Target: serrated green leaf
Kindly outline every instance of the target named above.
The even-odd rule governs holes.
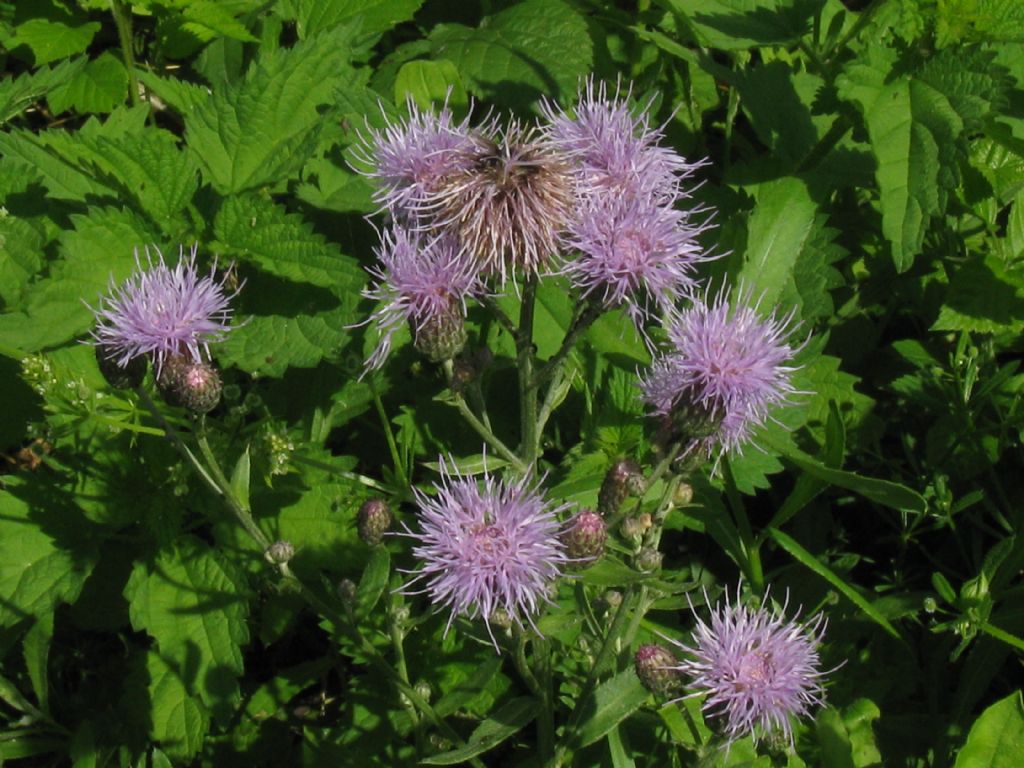
[[[97,58],[89,61],[82,70],[63,84],[52,89],[47,97],[51,110],[57,114],[73,109],[79,112],[91,113],[109,112],[127,99],[128,79],[127,71],[119,59],[109,52],[104,52]]]
[[[63,158],[47,144],[51,144],[56,131],[47,132],[45,139],[29,131],[16,130],[0,133],[0,151],[6,158],[18,160],[33,168],[40,176],[52,197],[65,200],[81,201],[90,196],[101,197],[114,195],[113,189],[83,172],[76,164]]]
[[[208,100],[211,94],[210,88],[172,77],[161,77],[146,70],[137,69],[135,74],[139,81],[161,102],[165,103],[183,116],[187,116]]]
[[[901,272],[907,270],[921,250],[930,219],[943,211],[947,190],[954,186],[958,177],[957,160],[959,150],[956,143],[963,130],[963,122],[944,95],[923,81],[903,75],[894,79],[890,76],[895,63],[895,52],[874,45],[869,49],[873,57],[849,65],[838,81],[840,97],[856,104],[864,116],[873,153],[877,161],[876,178],[880,192],[883,234],[889,240],[896,269]]]
[[[218,37],[227,38],[244,42],[256,42],[257,40],[237,17],[228,4],[214,0],[189,0],[182,10],[182,28],[204,42]],[[242,11],[249,10],[243,6]]]
[[[186,121],[186,141],[202,166],[205,176],[218,192],[228,194],[280,181],[296,173],[315,147],[322,120],[318,108],[332,101],[336,89],[357,78],[347,63],[351,50],[338,44],[337,34],[329,32],[258,59],[240,83],[222,85],[190,114]]]
[[[0,124],[5,123],[13,117],[19,114],[36,101],[76,76],[87,65],[87,58],[79,57],[68,61],[63,61],[54,66],[46,66],[0,81]]]
[[[951,279],[948,292],[932,330],[945,331],[968,331],[985,333],[1018,332],[1024,328],[1024,276],[1016,270],[1009,270],[1000,258],[988,253],[983,260],[972,260],[960,268]]]
[[[825,1],[800,2],[796,0],[667,0],[666,4],[675,12],[685,16],[688,25],[698,34],[703,45],[728,50],[739,50],[762,45],[778,45],[796,40],[809,31],[812,17]]]
[[[83,585],[94,565],[90,548],[86,546],[75,551],[61,544],[44,530],[38,512],[11,491],[23,486],[19,481],[10,478],[6,480],[7,489],[0,490],[0,592],[4,597],[0,604],[0,626],[6,629],[51,613],[61,603],[74,601],[80,593]]]
[[[784,161],[788,167],[794,168],[812,151],[819,137],[811,113],[813,95],[825,85],[819,77],[793,68],[784,61],[776,60],[764,65],[750,68],[734,74],[734,84],[740,96],[741,103],[761,141],[771,150],[772,158]]]
[[[458,765],[487,752],[520,730],[537,717],[539,710],[537,701],[531,697],[520,697],[510,701],[496,711],[475,729],[468,740],[466,745],[458,749],[425,758],[421,762],[428,765]]]
[[[202,747],[210,722],[209,711],[198,698],[191,695],[180,671],[158,653],[150,652],[146,654],[146,670],[148,674],[148,688],[151,724],[150,736],[161,745],[168,756],[186,761],[196,755]]]
[[[305,38],[344,23],[354,24],[362,33],[377,34],[388,30],[400,23],[409,20],[423,4],[423,0],[298,0],[296,26],[300,37]]]
[[[360,567],[367,557],[367,548],[358,539],[355,523],[357,509],[366,497],[365,490],[358,486],[329,483],[304,491],[297,500],[295,490],[282,490],[254,498],[254,505],[257,512],[266,507],[277,508],[275,538],[291,542],[297,551],[292,565],[299,573],[324,571],[335,573],[349,573]]]
[[[284,278],[329,288],[339,296],[356,295],[365,282],[365,274],[354,260],[340,253],[338,249],[318,234],[298,215],[289,213],[266,198],[255,196],[239,196],[226,199],[214,221],[214,233],[227,255],[257,264],[261,269]]]
[[[592,46],[586,22],[573,8],[560,0],[527,0],[485,19],[481,26],[475,29],[458,24],[439,24],[430,35],[434,57],[453,61],[477,95],[506,104],[529,105],[541,94],[563,98],[571,97],[575,93],[578,80],[590,70],[592,59]]]
[[[32,50],[37,65],[41,65],[85,51],[101,26],[98,22],[89,22],[76,26],[72,26],[56,21],[40,18],[34,18],[22,23],[16,28],[11,47],[24,44]]]
[[[308,368],[316,366],[321,360],[335,356],[349,340],[349,326],[353,319],[349,310],[337,309],[317,313],[288,316],[273,315],[250,317],[245,324],[235,328],[224,343],[218,345],[217,356],[223,363],[235,365],[246,372],[265,376],[280,377],[289,367]]]
[[[27,221],[13,216],[0,217],[0,297],[5,305],[11,306],[17,303],[30,279],[38,272],[43,263],[43,255],[44,236],[37,228]]]
[[[179,681],[218,714],[218,719],[227,718],[237,702],[237,678],[243,671],[242,646],[248,641],[246,585],[242,576],[231,564],[204,544],[191,537],[183,537],[151,563],[137,563],[124,590],[132,626],[154,638],[161,659],[185,676]]]
[[[1020,689],[987,708],[978,718],[972,726],[963,747],[958,754],[954,768],[1016,768],[1024,762],[1024,703]]]
[[[633,669],[629,668],[599,685],[586,700],[580,702],[576,705],[582,708],[584,718],[579,728],[573,735],[572,744],[577,747],[584,747],[601,739],[613,728],[643,705],[650,695],[638,679]]]
[[[362,616],[369,616],[377,604],[385,590],[390,576],[390,554],[385,546],[377,546],[372,549],[369,561],[364,570],[357,589],[357,598],[360,611]]]

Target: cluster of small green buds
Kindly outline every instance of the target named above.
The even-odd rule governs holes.
[[[104,378],[110,386],[116,389],[131,389],[142,384],[148,365],[148,359],[144,356],[133,357],[126,366],[122,367],[113,359],[109,357],[101,346],[97,345],[94,348],[97,363],[100,371]]]
[[[662,646],[654,644],[646,644],[639,647],[634,658],[634,665],[637,676],[645,688],[659,698],[667,698],[679,689],[682,683],[679,673],[675,668],[679,663],[670,651]]]
[[[638,544],[646,532],[651,528],[653,523],[651,515],[645,512],[635,516],[627,517],[622,523],[620,527],[620,533],[626,540],[634,544]]]
[[[295,556],[295,548],[291,543],[285,540],[279,540],[271,544],[265,552],[265,557],[268,562],[274,565],[285,565]]]
[[[662,553],[651,547],[643,547],[637,554],[635,558],[636,567],[641,571],[647,573],[651,573],[660,569],[663,557]]]
[[[357,585],[351,579],[345,578],[339,582],[336,590],[338,598],[346,608],[351,608],[354,604],[357,594]]]
[[[358,511],[357,518],[357,529],[360,539],[369,546],[377,546],[382,542],[384,533],[391,527],[393,519],[392,513],[387,503],[383,499],[375,498],[368,500],[362,504]]]
[[[462,351],[468,338],[461,306],[458,302],[453,302],[447,311],[433,314],[418,327],[413,327],[414,347],[431,362],[441,362],[452,359]]]
[[[291,463],[291,455],[295,449],[295,445],[284,432],[268,431],[265,435],[266,448],[270,475],[274,476],[286,474]]]
[[[171,405],[183,407],[195,415],[203,415],[214,409],[219,404],[222,388],[222,383],[219,375],[213,366],[205,362],[197,362],[185,356],[176,355],[167,358],[164,362],[157,380],[157,386],[166,401]]]
[[[569,567],[580,568],[586,568],[593,564],[603,555],[607,536],[607,531],[605,521],[601,516],[590,510],[581,510],[572,520],[569,526],[562,534],[562,541],[565,546],[566,555],[572,560]]]
[[[679,482],[674,491],[672,501],[673,505],[678,508],[687,506],[692,502],[694,494],[694,490],[692,486],[685,482]]]
[[[613,516],[618,513],[624,500],[629,496],[641,493],[645,482],[642,469],[636,461],[629,459],[621,459],[613,464],[603,479],[598,498],[598,512],[606,518]]]

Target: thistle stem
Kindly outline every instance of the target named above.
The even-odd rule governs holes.
[[[752,528],[744,506],[738,494],[728,457],[723,457],[724,476],[726,483],[726,496],[735,521],[746,558],[746,566],[747,576],[755,593],[759,595],[763,594],[764,586],[764,577],[759,545],[753,534]]]
[[[399,483],[403,489],[409,489],[410,483],[405,471],[404,465],[401,459],[391,426],[376,387],[371,384],[370,386],[376,411],[384,432],[395,471]]]
[[[532,470],[535,465],[539,448],[537,427],[538,401],[538,393],[534,378],[534,358],[533,331],[537,284],[537,275],[531,275],[527,280],[523,290],[517,338],[517,361],[520,398],[520,408],[521,442],[518,454],[528,469]]]
[[[135,72],[135,61],[134,56],[131,12],[125,6],[121,0],[111,0],[111,8],[118,34],[129,82],[129,97],[132,105],[139,105],[140,99],[137,78]]]

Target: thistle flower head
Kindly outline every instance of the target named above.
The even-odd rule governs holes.
[[[537,485],[524,478],[508,483],[485,474],[481,480],[451,472],[442,457],[440,482],[433,497],[416,490],[416,500],[419,507],[419,531],[406,530],[406,534],[418,541],[412,552],[423,564],[406,589],[422,581],[422,590],[437,608],[450,610],[448,628],[456,616],[483,617],[491,633],[490,618],[495,611],[504,611],[516,624],[531,623],[541,603],[548,601],[547,591],[567,564],[558,516],[566,506],[552,507],[543,498]]]
[[[542,111],[547,119],[546,135],[556,147],[573,158],[578,165],[579,190],[585,194],[612,192],[632,194],[654,194],[661,200],[675,200],[680,179],[689,176],[702,163],[689,163],[672,149],[659,145],[663,136],[660,128],[652,127],[649,113],[650,103],[635,112],[629,105],[629,92],[622,94],[618,87],[613,94],[604,82],[597,82],[592,76],[584,82],[577,104],[571,112],[561,110],[549,102],[542,103]]]
[[[707,226],[691,224],[691,213],[658,203],[651,195],[625,195],[606,194],[589,197],[570,227],[566,243],[580,253],[565,264],[563,271],[584,298],[597,295],[606,307],[624,305],[627,313],[639,328],[650,316],[652,304],[666,313],[684,296],[691,294],[696,285],[694,274],[697,263],[705,257],[697,237]]]
[[[438,221],[455,232],[468,252],[475,256],[486,272],[499,275],[504,283],[517,269],[529,274],[536,274],[558,249],[562,232],[573,210],[573,182],[569,165],[552,144],[536,131],[512,122],[499,136],[479,147],[471,166],[453,173],[448,182],[434,198]]]
[[[383,303],[370,317],[377,327],[380,339],[377,348],[366,363],[368,369],[378,369],[389,355],[393,334],[404,324],[408,322],[418,345],[439,342],[435,337],[439,327],[452,335],[458,335],[465,309],[465,298],[483,293],[476,265],[458,246],[452,236],[442,235],[430,238],[397,226],[383,233],[377,253],[379,264],[368,271],[377,281],[363,292],[364,297]]]
[[[227,274],[218,281],[214,264],[208,275],[200,276],[195,262],[197,249],[194,245],[187,257],[182,249],[178,264],[172,268],[167,266],[159,249],[155,264],[147,247],[145,267],[136,252],[136,271],[120,286],[111,285],[110,293],[101,299],[98,309],[94,309],[98,324],[91,334],[97,347],[107,359],[124,369],[134,358],[146,355],[152,356],[158,373],[170,356],[187,356],[197,363],[209,356],[209,343],[222,340],[230,328],[231,309],[228,302],[234,295],[225,285]]]
[[[735,602],[729,603],[728,595],[713,608],[709,623],[698,618],[691,645],[676,643],[687,658],[675,668],[691,678],[691,688],[706,696],[703,706],[704,711],[722,720],[725,734],[729,742],[751,735],[755,742],[761,737],[780,734],[792,744],[792,718],[804,716],[825,700],[818,650],[825,627],[825,620],[821,614],[805,625],[784,618],[785,605],[779,614],[767,606],[767,598],[754,610],[740,603],[738,593]]]
[[[707,450],[720,446],[728,451],[738,451],[754,429],[767,421],[773,406],[787,402],[795,392],[791,380],[795,367],[788,365],[798,348],[787,342],[793,315],[761,317],[756,304],[751,307],[742,291],[732,304],[723,291],[711,304],[699,298],[689,308],[678,313],[669,323],[668,330],[672,349],[653,363],[649,374],[640,384],[643,398],[657,415],[672,416]]]
[[[469,125],[469,116],[457,123],[446,102],[439,112],[421,110],[410,96],[407,102],[408,117],[378,130],[370,130],[368,138],[355,154],[360,164],[371,169],[363,173],[376,180],[379,185],[373,199],[398,220],[416,222],[430,213],[435,197],[451,175],[471,168],[484,141]]]

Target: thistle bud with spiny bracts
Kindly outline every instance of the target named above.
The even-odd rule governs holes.
[[[634,658],[634,665],[637,676],[645,688],[659,698],[667,698],[680,689],[682,680],[680,674],[676,668],[678,661],[670,651],[662,646],[653,644],[639,646]]]
[[[454,358],[464,347],[468,338],[461,305],[454,300],[449,306],[423,319],[419,325],[413,324],[414,347],[431,362],[442,362]]]
[[[606,524],[601,516],[590,510],[581,510],[572,520],[562,536],[562,540],[566,547],[566,553],[574,562],[574,568],[585,568],[591,565],[601,557],[604,551],[607,534]]]
[[[265,557],[267,561],[274,565],[285,565],[295,556],[295,548],[291,543],[285,540],[279,540],[271,544],[265,552]]]
[[[172,405],[183,407],[195,415],[203,415],[214,409],[219,403],[222,390],[222,383],[219,375],[213,366],[205,362],[198,362],[182,355],[176,355],[166,358],[157,377],[157,385],[166,401]]]
[[[636,461],[629,459],[623,459],[614,463],[605,476],[600,489],[598,499],[598,511],[606,518],[615,515],[619,510],[624,500],[630,495],[635,495],[641,492],[643,488],[644,480],[642,469]]]
[[[384,534],[389,528],[393,520],[393,515],[387,503],[381,499],[369,499],[359,508],[357,516],[357,528],[360,539],[369,546],[375,546],[381,543]]]

